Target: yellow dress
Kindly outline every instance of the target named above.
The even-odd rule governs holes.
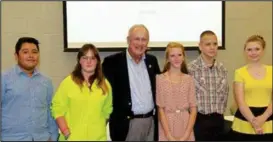
[[[267,107],[272,101],[272,66],[264,65],[266,68],[266,76],[262,79],[254,79],[249,73],[247,69],[247,65],[240,68],[235,71],[235,82],[240,82],[244,83],[244,95],[246,104],[250,107],[256,108]],[[246,134],[255,134],[255,132],[250,123],[239,118],[235,115],[234,120],[232,126],[232,128],[234,131]],[[268,121],[267,120],[263,126],[262,126],[264,133],[272,133],[272,120]]]
[[[71,77],[72,76],[67,76],[61,83],[56,93],[53,98],[52,102],[52,106],[51,108],[53,116],[56,120],[59,116],[64,116],[68,125],[71,134],[67,141],[107,141],[107,136],[106,121],[109,117],[112,112],[112,90],[110,85],[108,81],[106,80],[107,85],[109,89],[109,93],[104,95],[103,94],[102,89],[97,86],[97,81],[96,79],[91,87],[91,91],[85,84],[81,91],[80,87],[76,84],[75,84]],[[61,133],[58,141],[65,141],[64,137]]]

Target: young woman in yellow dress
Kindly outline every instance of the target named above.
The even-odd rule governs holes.
[[[101,61],[97,50],[95,46],[91,44],[85,44],[78,53],[77,58],[77,63],[73,72],[62,81],[53,99],[52,104],[52,112],[61,132],[59,139],[59,141],[67,140],[70,141],[107,141],[107,120],[112,111],[112,91],[111,87],[109,83],[105,78],[102,72],[101,65]]]
[[[245,140],[249,141],[254,140],[259,141],[272,139],[272,66],[263,64],[261,61],[261,59],[265,51],[266,43],[262,36],[257,35],[253,35],[248,38],[245,44],[244,51],[246,55],[248,63],[244,66],[236,70],[235,73],[234,88],[235,98],[238,108],[235,114],[235,117],[233,122],[231,136],[233,140]]]

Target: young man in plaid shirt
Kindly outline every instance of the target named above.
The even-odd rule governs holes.
[[[200,56],[189,64],[188,67],[190,74],[195,78],[196,93],[198,112],[194,128],[195,137],[196,141],[211,141],[220,140],[220,138],[224,128],[224,118],[223,114],[226,108],[227,104],[228,94],[229,90],[227,78],[227,71],[223,64],[215,60],[217,53],[218,45],[217,38],[216,34],[212,31],[204,31],[200,36],[199,48],[201,52]]]

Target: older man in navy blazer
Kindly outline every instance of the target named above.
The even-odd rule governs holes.
[[[149,40],[149,31],[144,25],[140,24],[131,27],[128,33],[127,42],[129,46],[127,50],[110,56],[106,57],[102,65],[104,73],[111,84],[113,92],[113,112],[111,115],[109,123],[111,140],[115,141],[158,141],[157,118],[157,114],[155,102],[155,76],[161,72],[156,57],[146,53]]]

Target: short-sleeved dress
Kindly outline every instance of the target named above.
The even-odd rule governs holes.
[[[156,102],[157,106],[164,108],[164,110],[169,127],[171,135],[176,138],[181,138],[184,134],[187,127],[187,125],[189,118],[189,108],[192,107],[196,107],[195,87],[193,78],[189,75],[184,74],[181,79],[182,81],[178,83],[170,82],[172,81],[168,80],[165,74],[161,74],[156,76]],[[159,141],[164,141],[168,140],[166,136],[165,135],[163,128],[160,121],[159,122]],[[192,132],[189,137],[188,141],[193,141],[194,139],[194,133]]]
[[[267,107],[272,101],[272,66],[265,65],[266,70],[266,74],[264,78],[262,79],[256,79],[252,77],[249,73],[247,69],[247,65],[240,68],[235,71],[235,77],[234,81],[244,83],[244,95],[245,101],[248,106],[252,112],[255,116],[261,115],[267,108]],[[252,126],[244,117],[237,108],[232,126],[232,130],[239,133],[252,135],[256,134]],[[272,116],[266,120],[266,121],[262,127],[263,130],[265,134],[272,134]]]

